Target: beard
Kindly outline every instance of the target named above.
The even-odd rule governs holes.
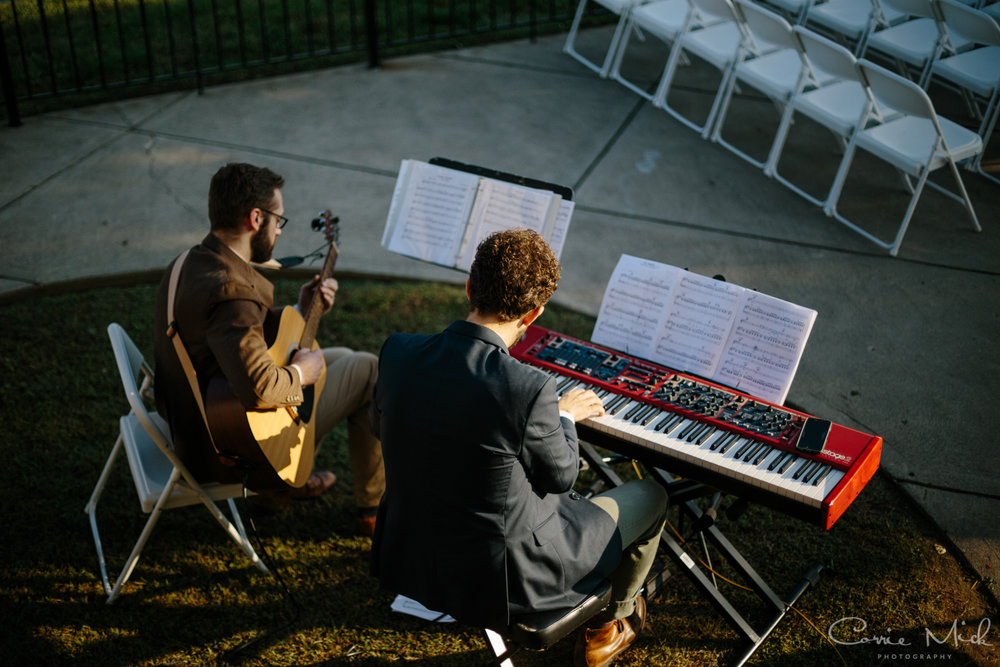
[[[265,233],[265,228],[260,228],[254,235],[251,240],[251,256],[250,261],[254,263],[264,263],[271,259],[273,250],[275,243],[270,241]]]

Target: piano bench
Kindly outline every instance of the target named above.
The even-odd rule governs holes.
[[[610,581],[605,580],[576,607],[571,608],[529,613],[514,617],[503,636],[491,629],[484,629],[488,645],[491,649],[495,658],[494,664],[511,666],[509,659],[511,655],[522,648],[535,651],[545,650],[580,627],[607,607],[611,600],[612,590]]]

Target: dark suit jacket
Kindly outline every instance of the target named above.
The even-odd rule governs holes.
[[[373,428],[381,438],[388,488],[380,504],[373,544],[373,572],[390,591],[401,593],[465,623],[499,629],[507,627],[508,615],[574,606],[614,569],[621,557],[621,540],[611,516],[571,490],[578,473],[578,444],[573,421],[559,417],[554,378],[511,357],[503,341],[489,329],[458,320],[442,333],[434,336],[394,335],[384,342],[372,409]]]
[[[200,244],[191,249],[182,268],[175,298],[174,313],[180,335],[197,374],[203,394],[208,381],[219,374],[223,375],[246,408],[297,405],[303,401],[303,391],[297,375],[292,369],[276,366],[267,352],[265,329],[276,329],[278,318],[273,311],[273,285],[210,233]],[[159,285],[155,315],[155,393],[157,408],[169,424],[176,451],[195,477],[202,481],[239,481],[242,474],[217,460],[202,417],[171,342],[167,336],[166,305],[172,262]],[[251,488],[259,488],[255,479],[251,479]]]

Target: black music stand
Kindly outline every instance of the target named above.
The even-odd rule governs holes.
[[[719,492],[701,483],[685,479],[675,480],[663,470],[650,467],[646,472],[667,490],[671,503],[679,508],[682,517],[688,516],[696,533],[706,538],[774,614],[761,629],[755,629],[722,593],[714,582],[684,550],[683,545],[667,530],[662,531],[660,543],[674,564],[689,577],[695,586],[737,633],[748,642],[748,646],[732,667],[741,667],[756,652],[806,590],[817,582],[822,565],[817,564],[808,571],[786,599],[779,597],[729,541],[714,523],[714,509],[710,512],[703,512],[694,501],[699,498]],[[609,461],[600,455],[584,437],[599,441],[602,434],[578,424],[580,432],[580,455],[602,483],[610,487],[620,486],[624,482],[609,465]],[[646,597],[651,597],[667,578],[661,570],[647,579]]]
[[[548,190],[560,195],[563,199],[571,201],[573,197],[573,191],[570,187],[543,181],[497,170],[469,164],[438,156],[427,161],[433,165],[466,172],[527,187],[543,190]]]

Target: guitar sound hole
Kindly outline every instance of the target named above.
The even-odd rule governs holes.
[[[314,403],[313,399],[314,395],[314,387],[312,385],[303,387],[303,393],[304,399],[302,403],[298,408],[298,415],[300,420],[304,423],[308,423],[311,419]]]

